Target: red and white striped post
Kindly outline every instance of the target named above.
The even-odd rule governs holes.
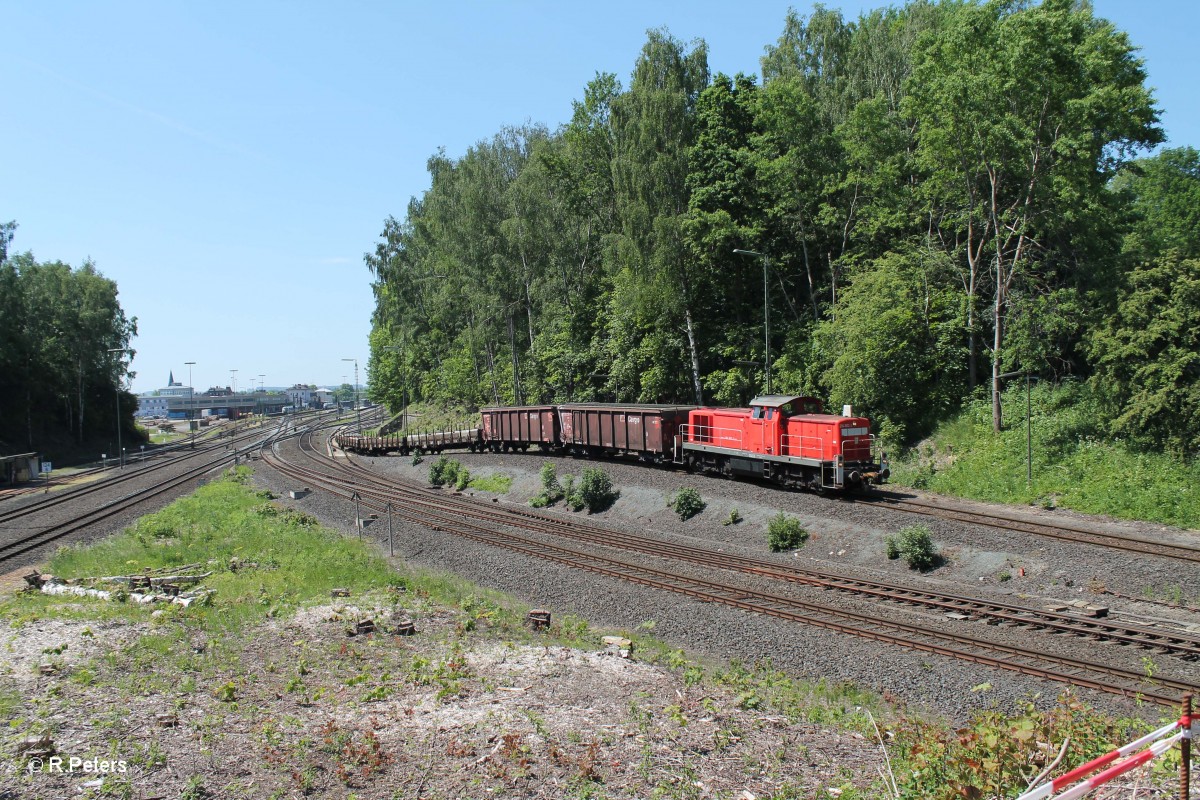
[[[1180,777],[1180,800],[1190,800],[1190,753],[1192,717],[1192,697],[1189,693],[1183,699],[1180,719],[1074,769],[1064,775],[1033,788],[1020,796],[1017,800],[1043,800],[1053,795],[1055,800],[1077,800],[1117,777],[1145,764],[1169,750],[1177,741],[1180,745],[1181,756]],[[1060,794],[1056,794],[1072,784],[1077,784]],[[1094,777],[1084,779],[1100,770]],[[1178,729],[1177,733],[1167,736]]]
[[[1192,694],[1188,693],[1183,696],[1180,724],[1182,728],[1183,737],[1180,743],[1180,800],[1190,800],[1190,772],[1192,729]]]

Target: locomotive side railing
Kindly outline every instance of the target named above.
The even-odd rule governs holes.
[[[804,436],[793,434],[784,434],[781,438],[781,455],[819,459],[823,458],[823,438],[815,436]]]
[[[865,449],[867,452],[867,460],[878,462],[878,454],[881,452],[881,443],[876,436],[868,434],[848,438],[841,441],[840,453],[845,455],[848,450],[859,449]],[[846,456],[846,460],[860,461],[865,459],[859,457],[854,457]],[[867,440],[864,444],[863,440]]]
[[[736,449],[745,449],[744,434],[740,429],[726,428],[686,424],[680,426],[679,430],[684,442],[691,444],[703,444]]]

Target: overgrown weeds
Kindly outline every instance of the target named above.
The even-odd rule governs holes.
[[[1014,386],[1003,395],[1004,431],[993,432],[990,400],[980,396],[952,420],[942,424],[930,438],[909,450],[902,458],[892,460],[892,483],[991,502],[1070,508],[1081,512],[1160,522],[1191,528],[1200,527],[1200,459],[1184,460],[1181,456],[1159,451],[1138,450],[1124,441],[1110,441],[1097,422],[1101,417],[1095,398],[1084,385],[1069,381],[1060,385],[1034,385],[1030,397],[1030,447],[1026,448],[1026,399],[1024,385]]]

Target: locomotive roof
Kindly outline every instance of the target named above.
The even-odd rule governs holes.
[[[765,395],[754,398],[751,402],[751,406],[758,406],[772,408],[777,408],[797,400],[814,400],[818,399],[808,396],[784,395]]]

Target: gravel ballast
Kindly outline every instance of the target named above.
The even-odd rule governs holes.
[[[946,521],[924,519],[944,557],[944,564],[924,578],[884,556],[884,539],[917,519],[884,508],[616,461],[595,463],[536,454],[462,454],[448,454],[479,476],[500,472],[514,479],[510,492],[498,498],[480,492],[478,497],[523,506],[541,490],[537,471],[548,461],[556,464],[560,478],[594,465],[607,471],[622,494],[612,508],[587,520],[626,531],[766,557],[766,520],[782,511],[799,519],[812,536],[802,550],[776,556],[781,562],[847,572],[894,581],[931,582],[958,594],[979,594],[1033,607],[1081,600],[1111,607],[1113,615],[1151,616],[1184,624],[1200,621],[1196,615],[1159,606],[1117,600],[1100,589],[1136,596],[1170,593],[1176,587],[1200,585],[1200,570],[1163,559],[1120,555],[1098,547],[1071,545],[1027,534],[1008,533]],[[447,570],[555,613],[578,615],[600,626],[626,631],[651,628],[655,636],[694,653],[722,661],[766,662],[795,676],[832,683],[849,682],[958,721],[985,707],[1015,710],[1031,698],[1046,706],[1062,691],[1060,685],[730,609],[583,572],[397,521],[395,540],[397,557],[422,567]],[[299,488],[257,463],[257,480],[286,502],[312,514],[329,526],[353,533],[354,504],[317,491],[295,501],[287,499],[287,490]],[[380,474],[426,483],[434,456],[414,465],[412,457],[361,457],[361,463]],[[682,522],[667,505],[667,499],[685,484],[698,490],[708,506],[698,516]],[[1083,693],[1089,703],[1119,713],[1156,717],[1159,711],[1107,695]],[[913,608],[906,621],[939,629],[949,623],[943,616]],[[1135,669],[1147,656],[1133,649],[1113,658]],[[1112,529],[1154,533],[1159,527],[1107,522]],[[387,525],[375,524],[364,535],[386,539]],[[1185,540],[1190,532],[1163,531],[1162,535]],[[735,508],[742,522],[724,525]],[[1070,648],[1075,640],[1063,636],[1061,647]],[[1029,511],[1031,517],[1066,516]]]

